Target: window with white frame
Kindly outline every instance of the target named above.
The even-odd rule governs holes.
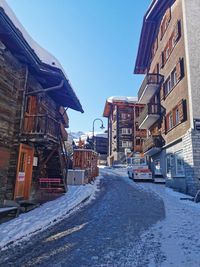
[[[171,88],[171,82],[170,77],[166,80],[165,85],[165,95],[166,95],[170,92]]]
[[[166,157],[166,171],[167,177],[169,177],[170,179],[172,171],[173,159],[173,155],[172,154],[168,154]]]
[[[121,113],[121,117],[122,119],[126,119],[127,118],[127,114],[125,113]]]
[[[132,142],[130,141],[122,141],[122,147],[125,148],[131,148],[132,146]]]
[[[170,113],[169,118],[169,129],[173,128],[173,115],[174,114]]]
[[[122,128],[122,134],[128,135],[132,134],[132,129],[130,128]]]
[[[179,122],[179,111],[178,107],[175,111],[175,120],[176,126]]]
[[[182,150],[175,153],[175,158],[176,176],[181,176],[179,177],[185,176],[185,174],[184,163]]]
[[[171,76],[171,88],[172,88],[176,85],[177,81],[177,79],[176,68],[172,71]]]

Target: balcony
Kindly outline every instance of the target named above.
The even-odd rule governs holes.
[[[139,90],[138,95],[138,102],[142,104],[147,104],[150,100],[153,97],[163,81],[164,78],[163,75],[157,74],[147,74]]]
[[[134,152],[141,152],[139,153],[143,152],[143,148],[142,145],[135,145],[134,148]]]
[[[156,135],[158,136],[152,136],[146,139],[143,146],[143,152],[147,155],[151,156],[161,151],[161,147],[163,146],[164,142],[164,140],[163,140],[161,135]]]
[[[146,138],[147,133],[146,130],[137,130],[139,131],[135,131],[135,136],[137,137]]]
[[[156,104],[148,103],[145,107],[140,115],[138,123],[139,125],[139,129],[149,129],[161,116],[161,106],[160,104]]]
[[[52,117],[48,115],[26,115],[24,119],[24,126],[22,132],[22,138],[28,139],[34,142],[38,142],[51,141],[58,142],[59,136],[60,127],[60,123],[55,119]]]

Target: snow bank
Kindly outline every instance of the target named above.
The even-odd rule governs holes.
[[[86,185],[76,186],[69,186],[69,189],[67,193],[56,200],[50,201],[35,209],[27,213],[21,214],[19,217],[7,222],[0,225],[0,249],[6,249],[8,245],[18,243],[30,239],[31,236],[39,232],[44,230],[62,220],[67,217],[78,208],[79,204],[88,199],[87,203],[95,198],[95,192],[99,191],[98,187],[101,177],[100,176],[96,178],[95,183]]]

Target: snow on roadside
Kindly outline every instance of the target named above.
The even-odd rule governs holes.
[[[40,232],[57,223],[67,217],[73,212],[77,210],[78,207],[82,202],[87,200],[87,204],[88,203],[95,198],[95,194],[99,189],[99,183],[102,176],[98,176],[93,184],[90,184],[78,186],[69,186],[69,189],[67,193],[56,200],[50,201],[31,211],[27,213],[22,214],[18,217],[0,225],[0,249],[4,250],[11,244],[16,244],[23,241],[30,239],[30,237]]]
[[[146,266],[153,267],[159,266],[164,267],[200,267],[200,261],[199,253],[200,249],[200,224],[199,220],[200,216],[200,204],[197,204],[189,200],[180,200],[183,198],[190,198],[190,196],[177,192],[165,187],[164,185],[149,183],[135,183],[129,179],[126,173],[126,169],[107,169],[104,170],[108,174],[112,174],[117,175],[133,186],[140,190],[151,192],[157,197],[163,200],[165,207],[166,216],[164,220],[160,221],[149,230],[142,235],[138,250],[143,251],[142,257],[146,259]],[[135,256],[135,247],[133,251],[129,251],[127,259],[131,261]],[[158,259],[157,251],[159,246],[161,250],[161,259]],[[149,247],[149,251],[145,254],[143,249],[147,246]]]
[[[166,216],[165,220],[159,222],[148,232],[143,236],[145,242],[156,243],[160,243],[161,249],[165,256],[165,260],[161,266],[164,267],[172,266],[177,267],[177,266],[186,267],[195,267],[200,266],[200,260],[199,256],[200,246],[200,225],[199,221],[200,213],[200,205],[188,200],[181,200],[181,198],[189,198],[189,196],[176,192],[170,189],[160,185],[150,184],[142,184],[143,189],[152,191],[157,194],[163,199],[165,207]],[[149,266],[156,266],[156,260],[152,254],[150,260]]]
[[[140,243],[138,244],[138,248],[135,247],[127,252],[127,262],[131,264],[132,260],[136,257],[136,250],[139,254],[142,254],[142,259],[145,263],[144,266],[155,267],[155,266],[168,267],[170,266],[175,267],[195,267],[200,266],[200,259],[199,255],[200,249],[200,204],[197,204],[189,200],[182,200],[182,198],[190,198],[190,196],[177,192],[165,187],[164,185],[149,183],[136,183],[129,179],[126,173],[126,169],[110,169],[108,168],[104,170],[107,174],[116,175],[139,190],[143,191],[147,191],[152,193],[164,202],[166,216],[164,220],[160,221],[142,235]],[[156,251],[160,248],[160,258],[158,258]],[[148,250],[144,249],[148,247]]]

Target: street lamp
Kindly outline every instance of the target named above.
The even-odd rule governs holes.
[[[93,148],[95,151],[94,138],[94,127],[95,121],[100,121],[101,123],[101,124],[100,128],[103,129],[105,128],[103,124],[103,123],[102,119],[98,118],[97,118],[93,120],[93,133],[92,131],[93,135],[92,133]]]

